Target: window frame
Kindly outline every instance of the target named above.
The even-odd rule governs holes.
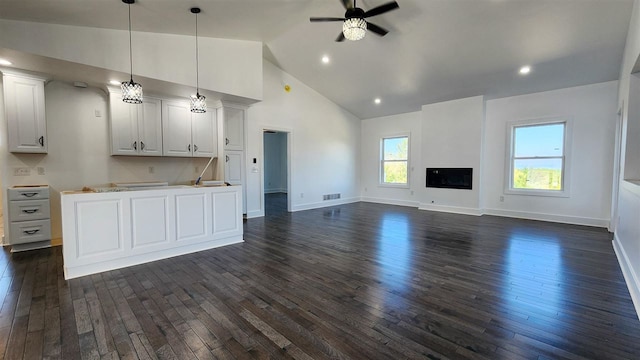
[[[410,179],[411,169],[410,165],[411,153],[411,138],[410,133],[400,133],[398,134],[385,135],[380,138],[379,149],[379,174],[378,178],[379,186],[381,187],[402,188],[406,189],[410,188]],[[406,138],[407,138],[407,156],[406,160],[384,160],[384,140],[389,139]],[[385,162],[406,162],[407,166],[407,183],[392,183],[384,182],[384,166]]]
[[[506,138],[505,174],[504,185],[504,194],[552,197],[570,197],[571,154],[572,117],[557,117],[533,119],[513,121],[507,123]],[[515,154],[515,132],[516,128],[523,127],[560,124],[564,124],[563,150],[561,174],[562,190],[524,189],[518,189],[513,187],[513,177]],[[557,156],[552,156],[548,157],[522,157],[531,159],[542,158],[560,158]]]

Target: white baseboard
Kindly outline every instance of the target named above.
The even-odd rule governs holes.
[[[637,314],[640,320],[640,281],[634,268],[628,257],[626,252],[619,239],[616,233],[614,234],[613,247],[629,291]]]
[[[450,206],[444,205],[440,205],[424,203],[419,203],[419,210],[424,210],[442,212],[460,214],[468,215],[479,216],[483,215],[481,209],[462,207]]]
[[[497,209],[484,209],[483,213],[487,215],[492,215],[506,217],[534,220],[553,222],[569,224],[581,225],[608,228],[610,220],[606,219],[588,218],[563,215],[528,212]]]
[[[359,202],[361,198],[357,197],[347,198],[342,199],[330,200],[319,202],[306,204],[296,205],[292,205],[292,212],[294,212],[314,209],[333,206],[352,203]]]
[[[366,197],[362,197],[361,200],[362,202],[366,202],[384,204],[395,205],[402,206],[413,207],[417,208],[419,206],[419,202],[415,201],[411,201],[391,199],[381,198]]]
[[[256,211],[248,211],[246,215],[247,219],[260,217],[264,217],[264,212],[259,210],[254,210]]]

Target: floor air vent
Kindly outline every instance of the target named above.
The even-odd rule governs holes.
[[[340,197],[341,197],[339,193],[335,194],[329,194],[323,195],[323,201],[330,200],[340,199]]]

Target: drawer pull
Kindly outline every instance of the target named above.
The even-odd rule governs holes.
[[[32,230],[23,230],[23,234],[24,233],[28,235],[32,235],[40,231],[40,229],[36,229]]]
[[[36,192],[30,192],[28,193],[21,193],[22,196],[28,197],[30,198],[35,196],[39,194]]]
[[[22,211],[23,213],[32,214],[38,211],[38,209],[23,209]]]

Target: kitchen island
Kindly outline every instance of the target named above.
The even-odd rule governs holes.
[[[64,271],[65,279],[73,278],[213,248],[243,242],[242,211],[242,186],[177,186],[151,188],[96,192],[68,191],[61,194]]]

